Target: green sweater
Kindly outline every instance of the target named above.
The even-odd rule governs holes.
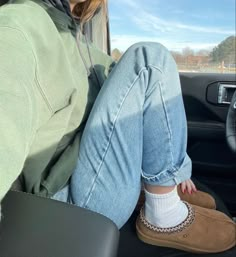
[[[50,197],[67,183],[74,169],[78,154],[79,142],[84,123],[99,90],[96,80],[92,79],[89,84],[86,70],[80,55],[75,38],[70,34],[71,18],[62,12],[54,8],[48,8],[40,2],[25,0],[15,0],[0,8],[0,139],[0,202],[20,173],[21,181],[23,182],[25,191]],[[94,47],[90,47],[93,63],[99,67],[97,71],[101,84],[107,76],[112,59]],[[80,47],[87,64],[89,64],[89,60],[86,45],[81,42]]]

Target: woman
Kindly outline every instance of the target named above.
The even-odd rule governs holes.
[[[84,25],[94,14],[97,9],[105,7],[105,0],[72,1],[70,5],[66,0],[14,0],[0,9],[0,90],[1,94],[0,107],[1,122],[0,133],[2,137],[0,149],[1,162],[0,167],[0,201],[20,174],[18,180],[25,191],[72,203],[106,215],[120,227],[126,222],[133,210],[138,199],[142,180],[144,184],[146,200],[136,224],[137,232],[140,239],[148,243],[197,252],[219,252],[235,246],[235,224],[225,215],[217,211],[192,205],[181,200],[177,192],[177,185],[194,189],[191,179],[191,161],[186,153],[186,144],[187,136],[186,121],[177,69],[172,57],[164,47],[155,43],[142,43],[133,45],[109,73],[113,63],[110,57],[76,39]],[[79,26],[72,15],[80,22]]]

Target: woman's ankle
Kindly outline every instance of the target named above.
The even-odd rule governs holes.
[[[149,193],[156,194],[166,194],[174,190],[176,186],[159,186],[147,184],[144,185],[145,190],[149,192]]]
[[[184,221],[187,218],[188,214],[188,209],[186,205],[181,201],[178,195],[176,186],[170,192],[166,193],[159,194],[155,194],[148,192],[145,188],[145,195],[146,199],[145,204],[145,217],[149,223],[156,226],[164,228],[173,227],[178,225]]]

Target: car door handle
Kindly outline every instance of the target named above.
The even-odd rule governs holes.
[[[236,85],[230,84],[221,84],[220,82],[219,86],[218,95],[218,103],[221,104],[230,104],[231,102],[232,97],[236,89]]]

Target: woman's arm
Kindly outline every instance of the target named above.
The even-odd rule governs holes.
[[[28,41],[25,37],[19,30],[0,25],[0,110],[0,193],[0,203],[3,198],[21,172],[26,158],[28,154],[30,145],[34,136],[36,123],[36,104],[34,96],[35,60]]]

